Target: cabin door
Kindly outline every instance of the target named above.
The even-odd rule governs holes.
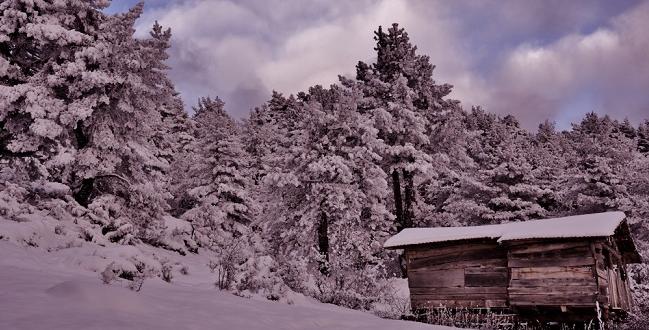
[[[608,270],[609,274],[609,286],[611,301],[611,308],[619,308],[627,310],[631,307],[631,299],[630,290],[628,285],[626,272],[623,265],[613,265],[613,267]]]
[[[613,267],[607,269],[608,275],[608,281],[610,304],[611,308],[619,308],[621,307],[619,287],[619,283],[618,279],[619,277],[617,274],[617,266],[613,264]]]

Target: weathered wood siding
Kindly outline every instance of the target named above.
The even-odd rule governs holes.
[[[580,241],[552,242],[533,240],[519,241],[508,244],[508,266],[510,270],[510,278],[508,292],[509,304],[513,307],[536,306],[558,306],[575,307],[594,306],[598,293],[598,284],[595,271],[595,261],[589,240]]]
[[[508,282],[507,259],[507,252],[494,239],[485,241],[475,241],[455,242],[443,244],[432,244],[412,247],[406,250],[406,258],[408,265],[408,280],[411,297],[411,301],[413,309],[444,307],[454,308],[459,307],[507,307],[507,286]]]
[[[411,246],[405,250],[412,309],[445,307],[450,308],[505,308],[536,309],[546,307],[577,308],[594,308],[597,301],[605,311],[630,310],[633,305],[625,267],[626,262],[612,239],[608,238],[599,239],[523,240],[499,244],[494,240],[480,240],[460,241]]]
[[[633,302],[630,288],[627,277],[623,279],[622,273],[626,274],[626,267],[621,255],[615,245],[611,245],[606,240],[598,241],[592,243],[592,249],[595,257],[597,274],[598,288],[598,300],[603,308],[630,310]],[[604,257],[605,252],[609,254],[608,260]]]

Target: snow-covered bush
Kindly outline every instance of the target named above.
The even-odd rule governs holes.
[[[209,260],[207,264],[206,264],[212,273],[215,273],[216,269],[219,267],[219,263],[217,261],[213,260]]]
[[[166,282],[171,282],[173,278],[173,276],[172,269],[173,271],[172,265],[167,262],[163,262],[161,267],[160,274],[162,279]]]
[[[167,206],[165,201],[169,198],[159,192],[163,189],[149,182],[132,187],[128,200],[127,205],[130,212],[128,216],[129,222],[135,226],[136,230],[136,237],[146,243],[155,246],[164,246],[164,239],[165,225],[163,219],[164,211]]]
[[[492,311],[487,309],[479,312],[466,308],[461,308],[457,309],[437,309],[428,311],[417,317],[428,323],[461,328],[482,329],[487,330],[507,328],[515,324],[515,316],[511,314],[506,314],[502,312]],[[559,328],[564,329],[572,329],[575,325],[562,324],[558,324]],[[525,324],[525,329],[545,329],[545,325],[537,327]],[[596,328],[586,325],[585,329],[594,329]]]
[[[307,271],[309,262],[306,258],[294,257],[296,258],[290,260],[280,259],[278,261],[278,274],[286,285],[292,290],[298,292],[306,293],[313,282],[310,273]]]
[[[243,296],[252,295],[261,296],[270,300],[280,300],[285,297],[289,289],[284,282],[278,273],[278,266],[274,259],[270,256],[254,256],[245,261],[241,266],[242,272],[238,277],[236,288],[237,294]]]
[[[26,189],[14,183],[6,182],[2,185],[0,185],[0,216],[4,217],[4,218],[13,220],[17,216],[24,213],[29,212],[29,205],[25,205],[25,198],[28,193]]]
[[[244,247],[241,240],[235,239],[225,242],[219,252],[219,259],[216,263],[214,270],[216,277],[215,285],[221,290],[230,290],[234,282],[239,269],[239,266],[244,263],[245,259],[244,253],[245,253]]]
[[[380,285],[377,285],[378,289],[382,291],[381,297],[374,304],[371,309],[373,313],[383,318],[400,319],[415,319],[411,309],[411,302],[407,279],[397,278],[389,278]]]
[[[187,265],[183,265],[180,269],[179,272],[183,275],[189,275],[189,267]]]
[[[115,264],[116,263],[112,262],[111,263],[107,265],[105,269],[101,272],[100,273],[100,277],[101,279],[104,284],[110,284],[116,280],[117,280],[117,272],[118,272],[115,268]]]
[[[133,276],[133,277],[131,281],[128,286],[129,288],[130,289],[136,292],[140,292],[142,288],[145,280],[148,276],[147,276],[143,273],[138,273]]]
[[[628,330],[644,330],[649,329],[649,315],[645,313],[646,314],[641,314],[635,315],[631,317],[622,324],[612,326],[611,329]]]
[[[634,330],[649,329],[649,265],[645,263],[644,264],[634,265],[631,266],[629,272],[632,285],[632,291],[634,303],[634,306],[630,316],[623,325],[619,326],[623,329]]]
[[[221,290],[229,290],[231,286],[234,279],[234,267],[226,263],[219,265],[216,270],[217,277],[215,283],[216,287]]]

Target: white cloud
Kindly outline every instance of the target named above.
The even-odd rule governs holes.
[[[477,79],[468,72],[467,58],[453,41],[457,39],[451,21],[435,15],[422,15],[406,0],[386,0],[367,2],[314,2],[311,6],[296,2],[291,5],[282,2],[266,4],[274,9],[262,12],[257,3],[250,4],[227,1],[192,0],[147,12],[139,23],[138,34],[144,35],[155,19],[173,30],[173,44],[170,63],[173,69],[172,75],[186,102],[192,104],[198,96],[220,94],[230,105],[230,111],[241,116],[251,107],[263,102],[262,95],[268,95],[271,89],[287,93],[295,93],[316,84],[327,85],[336,82],[339,74],[354,74],[357,61],[373,61],[373,32],[379,25],[388,26],[397,22],[408,31],[414,43],[422,45],[420,53],[428,54],[438,66],[436,74],[440,82],[453,82],[457,84],[455,97],[477,95],[475,86]],[[314,7],[322,11],[313,21],[298,17],[301,13],[313,15]],[[240,93],[241,88],[256,91],[257,99],[249,99],[251,93]],[[233,99],[238,95],[245,95],[246,99],[241,100]],[[295,31],[290,27],[301,27]]]
[[[545,119],[572,120],[584,112],[592,110],[627,116],[637,121],[649,113],[649,96],[646,92],[649,82],[649,42],[645,31],[649,30],[649,2],[638,6],[611,19],[591,32],[579,33],[574,28],[597,20],[593,18],[606,11],[604,7],[587,7],[575,15],[572,10],[564,13],[558,6],[514,2],[459,2],[400,0],[329,1],[270,0],[261,2],[245,0],[188,0],[146,11],[137,32],[144,36],[155,19],[172,28],[174,36],[170,62],[173,78],[187,103],[193,104],[198,96],[219,95],[228,103],[229,111],[238,116],[245,116],[251,107],[261,104],[273,89],[286,93],[295,93],[315,84],[327,85],[336,82],[338,74],[353,74],[357,61],[373,61],[373,32],[379,25],[388,26],[395,22],[406,28],[413,43],[419,46],[419,53],[429,55],[436,66],[434,78],[439,83],[451,83],[456,87],[451,97],[462,100],[465,107],[482,104],[490,111],[516,114],[525,126],[532,127]],[[534,39],[512,44],[506,42],[509,35],[520,37],[523,30],[531,36],[547,31],[568,31],[545,43]],[[497,19],[504,22],[478,21],[474,27],[471,21],[483,12],[494,13],[493,5],[503,7]],[[476,45],[475,34],[503,45],[502,49],[488,44]],[[584,3],[570,3],[576,9],[584,7]],[[480,61],[489,58],[488,65]]]
[[[293,92],[301,90],[315,84],[327,85],[336,82],[339,74],[353,74],[356,63],[360,60],[366,61],[372,57],[374,42],[372,38],[372,33],[380,24],[389,25],[393,22],[406,22],[411,14],[403,1],[383,1],[376,6],[372,6],[370,10],[356,14],[350,17],[345,16],[295,33],[289,37],[280,45],[276,55],[261,68],[260,73],[262,80],[266,85],[284,92]]]

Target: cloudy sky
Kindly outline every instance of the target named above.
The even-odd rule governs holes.
[[[534,128],[545,119],[554,120],[560,128],[567,128],[587,112],[607,113],[618,119],[628,118],[636,123],[649,118],[649,19],[649,1],[629,0],[604,1],[468,0],[451,1],[411,0],[146,0],[144,16],[138,21],[138,33],[145,36],[155,20],[172,29],[173,41],[169,63],[172,68],[171,75],[189,110],[199,96],[219,96],[226,101],[228,110],[238,118],[245,117],[251,108],[265,102],[273,89],[287,94],[299,92],[314,84],[327,85],[336,82],[338,74],[353,75],[357,61],[373,62],[373,29],[397,22],[404,27],[421,53],[427,54],[437,66],[434,77],[439,83],[450,83],[456,87],[451,97],[461,100],[467,110],[472,105],[481,105],[491,112],[516,115],[525,127]],[[138,0],[114,0],[108,12],[120,12],[135,4]]]

